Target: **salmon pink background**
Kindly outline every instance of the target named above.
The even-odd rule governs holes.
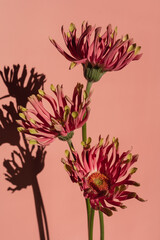
[[[113,27],[118,26],[118,34],[119,38],[127,33],[142,47],[143,57],[138,61],[133,62],[121,71],[106,73],[98,83],[94,84],[91,107],[91,113],[88,123],[88,136],[92,136],[93,144],[97,143],[99,133],[104,137],[108,134],[112,137],[119,137],[120,145],[120,151],[127,150],[133,147],[133,153],[139,153],[139,160],[135,165],[139,171],[133,176],[136,181],[141,183],[140,187],[134,190],[148,202],[143,203],[133,200],[126,202],[127,209],[118,211],[111,217],[104,216],[106,240],[160,240],[160,223],[160,183],[159,179],[160,165],[159,151],[160,147],[160,101],[159,56],[159,26],[160,22],[159,13],[159,0],[137,0],[130,2],[126,0],[116,1],[101,0],[97,1],[85,0],[77,1],[69,0],[65,1],[61,0],[55,1],[30,0],[26,1],[22,0],[0,0],[0,68],[20,63],[21,67],[26,63],[28,70],[34,66],[37,72],[46,74],[47,80],[44,90],[49,93],[50,84],[63,84],[66,94],[71,95],[73,88],[79,80],[85,86],[86,82],[82,74],[82,67],[78,66],[71,71],[68,70],[69,62],[60,55],[47,38],[52,36],[61,46],[65,47],[60,30],[62,24],[67,32],[70,23],[74,22],[79,30],[82,21],[88,20],[90,24],[103,27],[103,31],[110,22]],[[68,144],[57,140],[47,148],[47,155],[44,169],[38,178],[43,196],[48,218],[51,240],[78,240],[87,239],[87,227],[85,201],[77,185],[71,182],[60,161]],[[4,158],[8,159],[13,149],[9,144],[3,144],[0,149],[0,240],[21,240],[38,240],[39,236],[32,191],[31,187],[14,193],[8,192],[7,188],[11,185],[3,179],[5,170],[2,163]],[[77,148],[81,151],[81,129],[75,131],[74,142]],[[99,228],[98,213],[95,217],[94,240],[99,240]],[[0,79],[0,97],[7,94],[7,89]],[[6,104],[12,99],[3,99],[0,104]]]

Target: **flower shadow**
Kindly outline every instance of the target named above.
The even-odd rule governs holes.
[[[49,240],[49,233],[46,215],[42,197],[37,178],[37,175],[42,171],[44,167],[44,163],[46,152],[44,147],[36,146],[30,146],[27,141],[25,136],[17,131],[17,125],[16,121],[19,117],[18,116],[18,105],[25,107],[28,101],[28,97],[33,94],[37,94],[39,89],[43,89],[46,79],[44,74],[39,74],[35,72],[35,68],[32,68],[29,75],[27,76],[28,73],[26,65],[24,65],[21,72],[19,63],[18,65],[13,65],[13,68],[8,67],[4,67],[4,71],[0,71],[0,76],[7,88],[9,94],[4,96],[0,96],[0,100],[1,100],[7,97],[13,97],[16,101],[16,105],[11,101],[8,106],[7,104],[1,106],[0,113],[0,146],[4,143],[9,143],[10,145],[18,147],[18,150],[14,150],[11,154],[11,159],[4,159],[3,166],[6,168],[5,179],[16,187],[9,187],[8,190],[15,192],[16,190],[20,191],[28,186],[32,186],[35,204],[40,238],[42,240],[46,239]]]
[[[17,126],[16,119],[18,118],[18,114],[17,113],[14,105],[11,101],[9,105],[2,105],[2,109],[0,109],[0,145],[1,145],[4,143],[8,143],[11,145],[15,146],[19,145],[20,139],[20,135],[18,131],[17,130]],[[3,110],[7,111],[5,115]]]
[[[30,70],[30,74],[28,77],[27,74],[28,74],[26,65],[24,65],[21,74],[20,71],[20,66],[19,64],[17,65],[13,65],[13,68],[10,69],[10,67],[4,67],[4,71],[0,71],[0,75],[4,83],[8,89],[8,91],[9,95],[4,96],[0,98],[1,99],[10,96],[14,97],[16,99],[17,105],[21,105],[25,107],[27,103],[29,95],[36,94],[38,93],[38,89],[42,88],[43,89],[44,84],[46,80],[46,78],[44,74],[37,74],[39,73],[35,72],[35,68],[33,68]]]
[[[12,160],[4,160],[3,164],[7,171],[7,173],[5,173],[6,180],[16,186],[17,187],[13,188],[9,187],[8,190],[12,190],[13,193],[16,190],[20,190],[27,187],[32,185],[35,178],[43,169],[44,167],[44,162],[46,154],[46,152],[43,147],[38,146],[36,149],[35,146],[32,146],[31,149],[27,145],[26,149],[21,147],[20,148],[20,152],[14,150],[11,154]],[[27,142],[24,143],[28,145]]]

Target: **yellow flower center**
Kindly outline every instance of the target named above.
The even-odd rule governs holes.
[[[108,189],[108,178],[103,174],[98,172],[94,172],[96,173],[93,173],[89,176],[87,180],[88,184],[92,189],[97,191],[98,192],[104,191],[105,193]]]

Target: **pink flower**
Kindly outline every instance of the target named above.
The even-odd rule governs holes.
[[[72,181],[78,183],[80,187],[84,194],[85,199],[89,197],[92,208],[99,210],[110,216],[112,215],[112,211],[117,211],[116,207],[124,208],[126,207],[122,202],[129,199],[134,198],[140,201],[145,201],[134,192],[127,191],[129,185],[138,186],[140,184],[132,180],[131,181],[132,174],[136,172],[137,168],[129,168],[138,160],[138,155],[132,155],[130,151],[123,152],[122,154],[119,154],[119,146],[118,139],[113,139],[112,143],[109,142],[107,137],[103,145],[103,140],[100,136],[99,142],[96,146],[92,147],[89,146],[91,139],[89,139],[87,144],[83,142],[84,149],[83,150],[80,157],[76,151],[72,150],[74,160],[73,160],[68,150],[65,151],[67,160],[61,159],[65,166],[65,168],[69,174]]]
[[[67,47],[71,55],[66,52],[52,39],[49,39],[52,43],[63,56],[67,59],[72,62],[69,69],[71,69],[76,65],[81,63],[83,66],[84,74],[85,78],[89,81],[93,81],[95,82],[99,80],[105,72],[110,71],[116,71],[121,69],[134,60],[138,60],[142,54],[138,54],[141,47],[136,45],[133,40],[129,38],[128,34],[127,34],[119,39],[117,39],[117,27],[113,32],[111,25],[109,24],[105,33],[100,36],[101,27],[97,27],[86,24],[85,25],[83,21],[81,28],[81,33],[80,37],[77,37],[77,29],[73,23],[70,24],[69,31],[67,34],[64,32],[63,25],[61,29],[64,40]],[[92,41],[92,36],[94,33],[93,39]]]
[[[82,90],[83,86],[79,82],[74,89],[72,100],[67,96],[64,96],[63,91],[63,87],[58,85],[55,89],[53,85],[51,85],[51,89],[56,97],[53,97],[47,94],[42,90],[39,90],[39,95],[32,95],[28,98],[30,102],[34,109],[28,109],[21,107],[20,108],[21,113],[19,115],[23,120],[17,120],[18,124],[22,126],[17,129],[21,132],[27,133],[32,136],[30,139],[30,144],[35,144],[37,143],[43,145],[47,145],[51,143],[57,136],[62,140],[66,140],[73,136],[73,131],[78,128],[82,127],[87,120],[89,115],[90,110],[88,106],[90,102],[90,96],[87,96],[86,92]],[[52,112],[47,111],[45,107],[42,102],[44,99],[51,105]]]

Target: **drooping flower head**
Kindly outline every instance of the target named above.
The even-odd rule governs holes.
[[[91,206],[96,210],[99,210],[110,216],[112,215],[112,211],[116,211],[116,207],[124,208],[126,207],[122,202],[128,199],[135,198],[140,201],[145,201],[134,192],[127,191],[130,185],[137,186],[140,184],[132,180],[131,181],[132,174],[136,172],[137,168],[131,168],[132,165],[137,161],[138,157],[137,155],[132,155],[130,150],[122,153],[123,154],[119,154],[119,146],[118,139],[113,139],[112,143],[109,143],[108,136],[103,145],[103,140],[100,136],[99,142],[96,146],[90,147],[91,138],[89,138],[86,143],[82,142],[84,147],[80,157],[74,149],[72,149],[73,158],[68,150],[65,151],[67,160],[61,159],[65,166],[65,168],[69,174],[72,181],[78,183],[80,187],[84,194],[84,197],[90,199]]]
[[[71,69],[76,65],[81,63],[83,65],[84,75],[87,80],[95,82],[99,80],[105,72],[110,71],[116,71],[121,69],[134,60],[138,60],[142,54],[138,54],[141,47],[136,45],[133,40],[129,38],[128,34],[121,38],[117,39],[117,26],[113,32],[111,25],[109,24],[105,33],[100,36],[101,27],[97,27],[86,24],[83,21],[81,28],[81,33],[80,37],[77,37],[77,29],[73,23],[70,24],[69,31],[67,34],[64,32],[63,25],[61,29],[64,41],[71,55],[67,53],[57,44],[55,40],[51,39],[50,40],[60,53],[67,59],[72,62],[69,69]]]
[[[30,139],[30,143],[34,144],[37,143],[43,145],[47,145],[51,143],[57,136],[62,140],[66,140],[73,136],[73,131],[78,128],[82,127],[87,120],[88,119],[90,110],[88,106],[90,102],[90,96],[88,96],[85,90],[83,93],[83,84],[78,83],[74,89],[72,99],[64,95],[63,90],[63,86],[57,85],[56,89],[52,84],[50,89],[53,91],[54,97],[47,94],[42,90],[39,90],[39,95],[33,95],[28,98],[30,102],[34,109],[28,109],[21,107],[20,108],[21,113],[19,115],[23,120],[17,120],[18,124],[22,126],[17,129],[21,132],[27,133],[27,134],[31,135]],[[50,105],[52,110],[48,111],[42,101],[42,100],[46,100]]]

